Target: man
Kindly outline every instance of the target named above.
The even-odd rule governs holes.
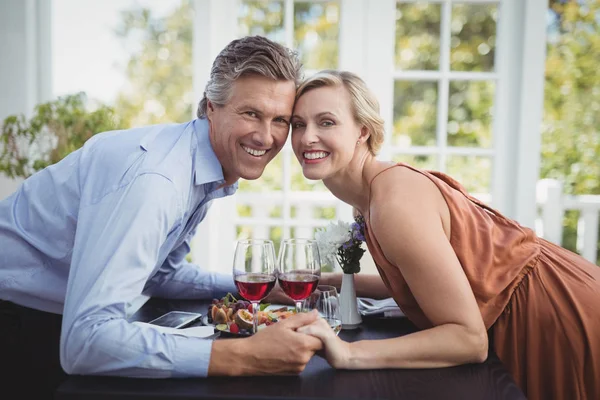
[[[294,332],[296,328],[314,321],[316,314],[299,315],[262,331],[249,339],[211,342],[203,339],[160,333],[152,327],[127,322],[128,306],[142,295],[176,298],[213,298],[235,290],[231,276],[208,273],[185,260],[192,234],[207,212],[211,201],[235,193],[238,178],[257,179],[286,142],[300,66],[294,53],[262,37],[248,37],[231,42],[217,57],[195,120],[182,124],[162,125],[98,134],[66,158],[27,179],[17,192],[0,203],[0,345],[3,382],[20,382],[19,375],[27,376],[35,398],[50,398],[58,383],[68,374],[113,375],[135,377],[185,377],[219,375],[287,374],[300,372],[320,345],[320,340]],[[60,366],[58,361],[60,336]]]

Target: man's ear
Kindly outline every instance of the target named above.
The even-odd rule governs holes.
[[[214,112],[215,107],[211,101],[207,99],[206,114],[207,117],[210,121],[210,118]]]

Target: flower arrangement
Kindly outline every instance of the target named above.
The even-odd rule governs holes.
[[[362,247],[362,242],[365,241],[364,230],[365,223],[362,216],[356,216],[355,220],[352,224],[342,221],[335,223],[330,223],[326,228],[317,230],[314,237],[317,241],[321,255],[333,266],[336,259],[345,274],[352,274],[360,272],[360,261],[365,251]]]

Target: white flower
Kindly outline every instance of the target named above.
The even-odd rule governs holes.
[[[339,247],[351,239],[351,224],[343,221],[339,221],[336,223],[331,223],[323,229],[319,229],[315,234],[315,239],[316,239],[321,257],[325,259],[332,266],[334,266]]]

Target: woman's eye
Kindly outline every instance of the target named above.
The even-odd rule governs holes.
[[[321,124],[322,126],[327,127],[333,126],[335,124],[331,121],[323,121]]]
[[[294,122],[293,124],[292,122],[292,128],[295,129],[300,128],[304,126],[303,123],[298,122]]]

